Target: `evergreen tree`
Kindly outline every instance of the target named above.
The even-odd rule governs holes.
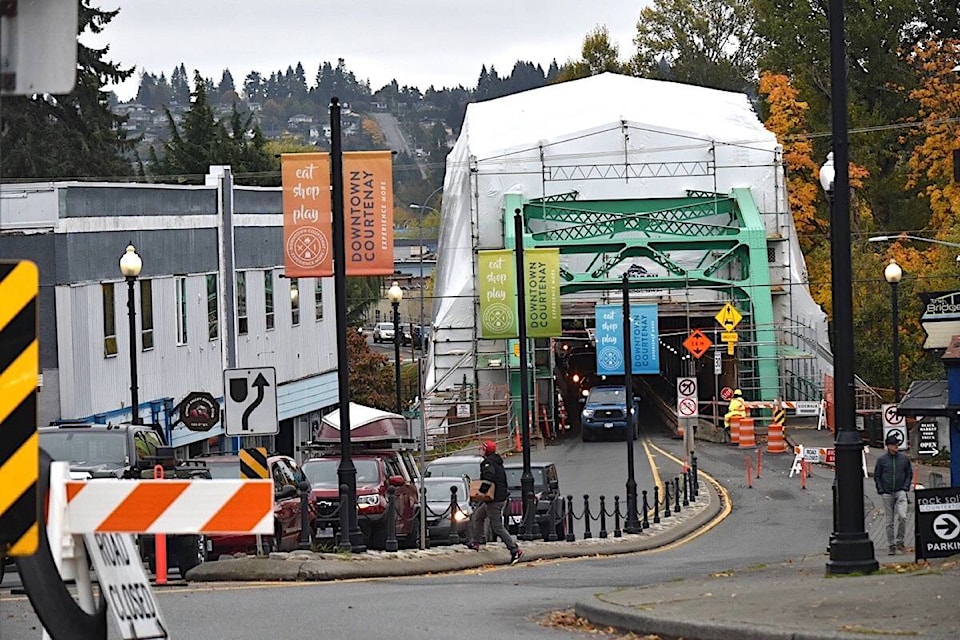
[[[141,73],[139,88],[135,100],[138,103],[150,108],[156,108],[155,98],[154,91],[155,93],[156,80],[154,76],[147,72]]]
[[[79,41],[78,46],[76,86],[69,94],[59,95],[14,96],[3,100],[0,142],[3,152],[0,162],[0,175],[4,178],[48,179],[52,178],[97,177],[107,179],[132,174],[132,165],[123,155],[131,150],[135,140],[128,139],[123,126],[127,119],[113,114],[109,107],[109,93],[103,90],[106,85],[120,82],[133,75],[133,69],[125,69],[106,58],[110,48],[94,49]],[[91,0],[79,0],[78,33],[100,34],[119,11],[103,11],[91,6]]]
[[[263,78],[259,72],[253,71],[246,76],[244,83],[244,96],[247,101],[261,103],[265,99]]]
[[[228,69],[224,69],[219,83],[216,88],[216,94],[220,103],[225,104],[232,104],[236,102],[238,97],[232,75]]]
[[[169,105],[172,97],[172,89],[164,73],[161,73],[155,84],[153,92],[155,108],[161,108]]]
[[[191,93],[185,65],[182,63],[174,69],[171,75],[170,80],[172,94],[171,101],[181,106],[189,106]]]

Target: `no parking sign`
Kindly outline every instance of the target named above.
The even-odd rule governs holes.
[[[698,417],[698,392],[697,379],[694,377],[682,377],[677,379],[677,411],[678,417],[685,418],[693,418]]]
[[[905,418],[897,413],[898,404],[882,404],[881,411],[884,441],[891,435],[898,440],[898,450],[905,450],[909,449],[909,443],[907,437],[907,428]]]

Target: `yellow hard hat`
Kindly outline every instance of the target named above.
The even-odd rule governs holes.
[[[734,396],[738,396],[736,397],[742,396],[742,393],[740,389],[739,388],[734,391]]]

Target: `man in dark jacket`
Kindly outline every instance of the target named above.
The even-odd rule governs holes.
[[[511,554],[511,564],[516,564],[524,554],[520,549],[503,524],[503,508],[509,494],[506,475],[501,457],[496,451],[496,443],[488,440],[481,445],[481,452],[484,457],[480,465],[480,479],[492,483],[494,487],[493,499],[479,504],[473,511],[468,529],[469,540],[467,546],[472,549],[479,550],[478,535],[483,529],[485,520],[489,521],[492,532],[504,542]]]
[[[904,542],[907,514],[907,496],[912,480],[912,466],[908,457],[899,451],[899,440],[892,434],[885,439],[886,453],[878,457],[874,471],[874,478],[877,490],[884,504],[886,524],[886,532],[890,555],[895,555],[897,551],[905,552]]]

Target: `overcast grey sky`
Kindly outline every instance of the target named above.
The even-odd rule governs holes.
[[[93,44],[110,44],[110,58],[124,65],[137,67],[137,77],[115,88],[123,101],[135,95],[140,71],[167,74],[182,61],[191,76],[194,69],[218,82],[225,67],[230,69],[239,88],[248,72],[255,70],[265,74],[302,62],[311,85],[320,63],[345,58],[346,66],[361,79],[368,79],[375,91],[395,77],[401,86],[475,86],[482,65],[494,66],[501,75],[508,74],[517,60],[529,60],[545,68],[555,57],[559,63],[579,58],[583,39],[596,25],[606,25],[624,60],[631,55],[639,11],[651,0],[379,0],[357,1],[299,0],[103,0],[97,4],[106,9],[120,8],[120,13]]]

